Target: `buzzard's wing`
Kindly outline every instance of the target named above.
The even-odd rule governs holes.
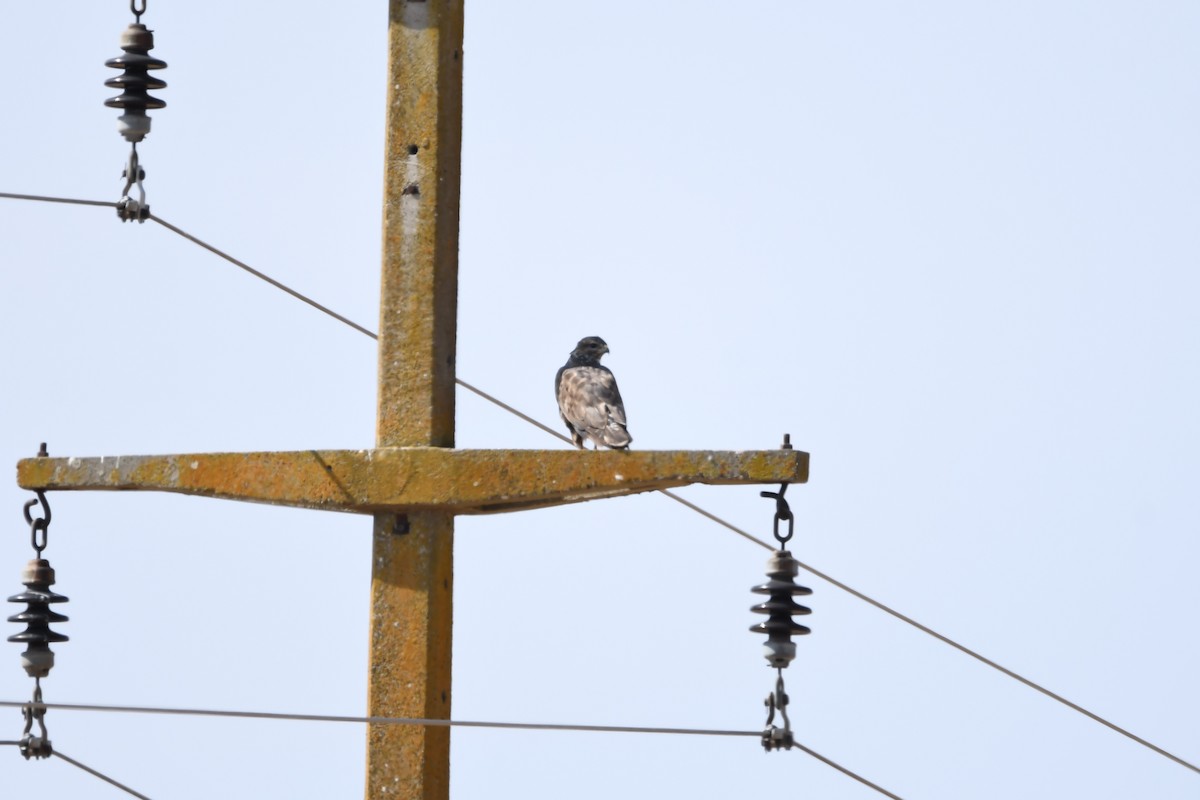
[[[572,430],[596,443],[615,448],[627,447],[631,441],[626,428],[626,418],[622,399],[614,377],[607,368],[600,366],[580,366],[561,369],[557,379],[557,395],[560,412],[564,420]]]
[[[560,412],[560,416],[568,428],[574,445],[583,448],[582,438],[568,414],[568,408],[571,404],[566,394],[563,378],[569,366],[563,366],[558,371],[555,378],[555,394]]]

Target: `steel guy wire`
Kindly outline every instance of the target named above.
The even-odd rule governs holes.
[[[284,721],[305,721],[400,725],[420,725],[430,727],[450,727],[617,733],[638,733],[746,737],[761,737],[761,731],[622,726],[581,725],[546,723],[527,723],[336,715],[328,715],[152,707],[57,703],[38,704],[47,709],[149,714],[260,719]],[[794,746],[818,760],[886,796],[898,800],[903,799],[840,764],[797,742]],[[10,701],[0,701],[0,708],[26,705]],[[139,797],[143,797],[124,786],[125,790]],[[83,769],[91,770],[73,761]]]
[[[803,562],[798,562],[801,568],[858,598],[994,669],[1147,748],[1199,774],[1200,767],[1171,753],[1069,700],[970,649]],[[177,234],[284,291],[373,339],[378,340],[377,334],[256,270],[218,249],[151,214],[151,219]],[[664,495],[768,550],[774,550],[773,546],[738,527],[667,490],[658,490]],[[474,386],[456,377],[457,384],[563,441],[570,442],[569,438]],[[116,203],[4,193],[0,193],[0,197],[90,205],[115,206]]]
[[[54,750],[51,755],[57,757],[98,778],[122,790],[135,797],[145,800],[152,800],[148,797],[104,774],[86,765],[81,763],[57,750]]]

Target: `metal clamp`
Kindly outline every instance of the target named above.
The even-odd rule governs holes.
[[[764,703],[768,708],[768,715],[765,728],[762,734],[762,745],[767,752],[776,749],[790,749],[795,745],[786,708],[789,701],[785,688],[781,669],[777,678],[775,692],[768,696]],[[782,719],[784,727],[780,728],[773,724],[777,710]]]
[[[126,179],[121,199],[116,206],[118,217],[124,222],[135,220],[142,224],[150,216],[150,209],[146,201],[146,195],[142,182],[145,176],[145,172],[140,166],[135,144],[131,149],[127,166],[122,176]],[[130,197],[130,191],[135,185],[138,193],[138,200]]]
[[[47,758],[54,754],[44,720],[46,709],[43,703],[40,681],[36,683],[32,701],[21,706],[25,720],[23,735],[18,744],[22,756],[27,760],[34,758],[38,759]],[[32,730],[35,720],[38,725],[39,735],[33,735]]]

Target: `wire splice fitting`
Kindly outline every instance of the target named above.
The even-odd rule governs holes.
[[[794,745],[794,740],[787,711],[789,699],[785,691],[781,669],[777,678],[775,691],[767,697],[764,703],[768,709],[768,715],[765,728],[762,734],[761,743],[767,752],[777,749],[791,749]],[[774,723],[777,712],[783,721],[783,728],[777,727]]]
[[[48,645],[52,643],[68,641],[69,637],[51,630],[49,624],[68,621],[68,617],[51,610],[49,605],[67,602],[68,598],[49,589],[55,582],[55,572],[47,560],[39,558],[28,562],[22,574],[22,581],[27,591],[8,597],[9,602],[28,604],[24,611],[7,618],[9,622],[22,623],[27,626],[25,631],[8,637],[6,641],[27,644],[27,649],[22,653],[21,662],[28,676],[40,679],[48,675],[54,665],[54,654]]]
[[[116,209],[118,217],[124,222],[133,221],[143,223],[150,217],[150,208],[146,201],[146,193],[142,182],[145,177],[145,172],[140,165],[135,145],[131,150],[127,165],[122,175],[125,181],[121,199],[117,204]],[[138,195],[136,199],[130,196],[131,190],[136,188]]]
[[[769,581],[753,587],[751,592],[768,595],[766,602],[752,606],[751,611],[769,616],[766,621],[750,626],[750,632],[767,634],[768,638],[764,645],[764,656],[772,667],[781,669],[788,666],[795,657],[795,643],[790,640],[793,635],[806,635],[812,632],[809,628],[793,621],[792,615],[808,615],[812,610],[795,602],[791,597],[812,595],[811,589],[797,584],[793,580],[798,573],[798,562],[785,550],[776,550],[768,561],[767,574]]]
[[[120,45],[125,54],[105,61],[105,66],[124,70],[122,74],[104,81],[106,86],[123,90],[121,95],[105,100],[105,106],[122,109],[124,113],[119,117],[118,130],[127,141],[135,144],[143,140],[150,131],[151,121],[146,111],[150,109],[160,109],[166,106],[165,102],[149,94],[149,90],[157,90],[167,87],[166,81],[148,75],[150,70],[158,70],[167,67],[166,62],[148,55],[149,50],[154,48],[153,32],[140,22],[129,25],[121,35]]]
[[[45,720],[46,709],[43,704],[42,693],[39,681],[35,686],[32,702],[24,704],[22,708],[25,721],[23,735],[18,743],[21,754],[27,760],[48,758],[54,753],[47,731]],[[38,734],[33,734],[32,729],[35,722],[38,726]]]

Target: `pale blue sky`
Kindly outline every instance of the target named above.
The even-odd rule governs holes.
[[[468,2],[458,375],[555,426],[551,376],[580,336],[607,339],[639,449],[774,448],[785,430],[812,457],[811,484],[792,488],[799,558],[1194,763],[1200,759],[1200,650],[1195,645],[1200,375],[1200,227],[1200,7],[1189,2],[586,3]],[[155,225],[122,225],[108,209],[0,200],[1,466],[33,454],[44,439],[54,455],[367,447],[374,441],[374,343]],[[454,716],[460,719],[759,729],[771,680],[748,611],[768,553],[662,497],[646,496],[457,522]],[[166,495],[55,494],[49,550],[69,617],[47,701],[352,714],[365,710],[370,520]],[[153,212],[370,327],[377,322],[386,3],[266,4],[148,0],[167,101],[141,151]],[[808,575],[813,616],[787,679],[797,740],[908,799],[1198,797],[1199,777]],[[800,752],[763,754],[754,740],[463,730],[453,733],[453,798],[879,797]],[[154,798],[355,798],[362,793],[365,735],[360,726],[57,713],[47,716],[55,746]],[[117,200],[127,148],[104,101],[127,3],[6,3],[0,24],[9,34],[9,122],[0,129],[0,191]],[[13,797],[104,798],[124,795],[60,761],[29,763],[0,750],[0,782]],[[459,393],[459,447],[559,447],[563,444],[469,394]],[[29,548],[20,509],[28,494],[0,481],[0,589],[14,594]],[[681,494],[763,537],[773,511],[755,487],[695,487]],[[12,644],[0,649],[0,699],[25,700],[31,691]],[[0,739],[18,738],[21,714],[9,710]]]

